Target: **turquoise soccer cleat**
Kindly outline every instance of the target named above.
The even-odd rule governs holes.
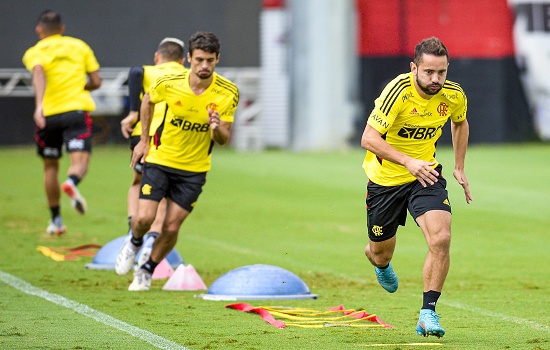
[[[417,324],[416,329],[417,334],[421,335],[426,337],[430,335],[435,336],[439,338],[445,334],[445,330],[440,326],[439,321],[439,316],[433,310],[425,309],[420,309],[420,315],[419,320]]]
[[[398,288],[398,279],[392,267],[391,262],[386,269],[381,269],[375,266],[375,271],[379,284],[387,291],[391,293],[395,292]]]

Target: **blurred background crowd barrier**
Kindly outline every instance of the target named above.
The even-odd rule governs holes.
[[[65,34],[83,39],[92,47],[102,67],[103,86],[92,94],[98,107],[94,114],[94,143],[123,143],[118,124],[127,112],[127,74],[131,66],[151,64],[157,43],[168,35],[185,40],[197,30],[211,31],[219,35],[222,45],[221,59],[216,71],[237,83],[240,90],[240,101],[231,146],[244,151],[257,151],[266,148],[279,148],[296,150],[326,150],[360,146],[360,137],[374,101],[386,83],[400,73],[408,72],[415,44],[426,37],[437,36],[446,44],[450,53],[449,80],[460,83],[466,92],[469,103],[468,117],[471,127],[470,143],[550,141],[550,1],[524,0],[442,0],[438,1],[420,0],[206,0],[199,2],[188,0],[167,0],[160,3],[124,0],[113,2],[105,0],[71,2],[51,0],[48,7],[61,13],[66,29]],[[32,144],[34,128],[32,118],[34,104],[31,77],[20,62],[23,52],[37,41],[34,29],[38,15],[45,8],[42,3],[31,0],[0,3],[0,44],[3,48],[0,60],[0,120],[5,130],[0,137],[0,145]],[[450,133],[445,131],[440,142],[450,144]]]

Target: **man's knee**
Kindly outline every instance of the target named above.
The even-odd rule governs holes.
[[[177,236],[179,232],[180,225],[172,224],[165,222],[164,222],[162,226],[162,233],[167,237],[177,237]]]
[[[447,230],[443,230],[435,234],[432,234],[428,242],[429,248],[434,251],[437,251],[443,253],[448,253],[450,249],[451,239],[451,232]]]
[[[153,222],[155,218],[155,216],[150,215],[146,213],[139,213],[131,219],[136,221],[135,222],[137,226],[142,228],[144,227],[149,228]]]

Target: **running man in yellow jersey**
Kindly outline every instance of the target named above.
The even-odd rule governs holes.
[[[70,197],[74,210],[83,215],[87,209],[86,202],[77,189],[77,186],[87,173],[91,149],[91,128],[92,122],[88,114],[96,108],[90,92],[101,86],[100,66],[92,50],[86,43],[79,39],[63,35],[65,28],[58,13],[50,10],[44,10],[39,17],[36,29],[39,40],[37,44],[26,51],[23,57],[23,63],[32,74],[33,86],[35,90],[35,104],[34,119],[36,126],[35,138],[38,148],[38,154],[43,158],[45,191],[51,214],[51,220],[46,232],[50,234],[63,234],[66,230],[60,214],[60,188]],[[58,180],[59,160],[61,156],[63,143],[70,155],[70,166],[68,170],[68,179],[60,186]]]
[[[174,74],[180,74],[184,73],[186,69],[183,65],[184,61],[184,42],[176,38],[165,38],[160,43],[154,56],[155,65],[147,65],[131,68],[129,74],[128,79],[130,110],[129,114],[121,122],[121,132],[125,138],[130,138],[130,147],[132,151],[139,141],[142,133],[141,123],[139,112],[142,97],[149,88],[160,76]],[[128,213],[128,221],[130,226],[131,219],[137,212],[143,163],[139,162],[135,168],[133,175],[132,183],[128,191],[127,199]],[[166,202],[163,198],[159,205],[157,216],[150,229],[148,236],[151,240],[155,239],[161,230],[166,208]],[[149,132],[149,136],[153,136],[154,132],[163,121],[165,113],[168,113],[165,101],[155,105],[155,107]],[[139,259],[146,259],[150,253],[149,249],[151,245],[147,244],[147,253],[144,249]]]
[[[449,62],[447,49],[439,39],[434,37],[421,41],[415,48],[414,61],[410,63],[411,73],[400,75],[390,82],[376,101],[362,136],[361,144],[367,151],[363,166],[368,177],[367,194],[367,222],[369,242],[365,249],[365,254],[374,267],[379,282],[384,289],[393,294],[398,288],[398,280],[391,263],[396,244],[396,233],[399,225],[405,225],[408,210],[424,234],[429,249],[422,272],[424,284],[423,304],[416,330],[418,334],[441,337],[446,333],[439,323],[435,308],[449,269],[451,232],[451,207],[446,188],[446,181],[442,173],[442,166],[435,158],[436,144],[446,123],[450,119],[455,158],[454,177],[463,188],[466,202],[470,203],[472,199],[465,171],[465,157],[468,143],[469,127],[466,119],[467,101],[465,93],[457,83],[446,80]]]
[[[235,84],[214,72],[220,57],[220,45],[216,36],[208,32],[196,32],[189,40],[188,60],[191,68],[184,73],[160,77],[143,97],[141,110],[142,130],[141,140],[134,149],[132,164],[137,164],[143,157],[146,161],[142,180],[138,212],[132,219],[132,236],[119,253],[116,264],[116,272],[121,275],[128,273],[132,268],[135,257],[143,241],[143,236],[149,229],[156,215],[158,203],[162,198],[167,198],[167,209],[161,232],[154,244],[150,259],[134,273],[134,279],[128,290],[132,291],[149,290],[151,285],[151,277],[155,268],[175,246],[181,225],[193,209],[205,183],[207,173],[210,169],[213,143],[224,144],[229,141],[234,116],[239,100],[238,90]],[[155,104],[166,101],[169,111],[151,139],[147,137]]]

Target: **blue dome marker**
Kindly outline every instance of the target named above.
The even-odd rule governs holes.
[[[291,272],[280,267],[260,264],[241,267],[230,271],[220,277],[211,285],[206,294],[202,294],[200,297],[206,300],[277,300],[300,299],[316,299],[317,295],[310,292],[309,288],[298,276]]]

